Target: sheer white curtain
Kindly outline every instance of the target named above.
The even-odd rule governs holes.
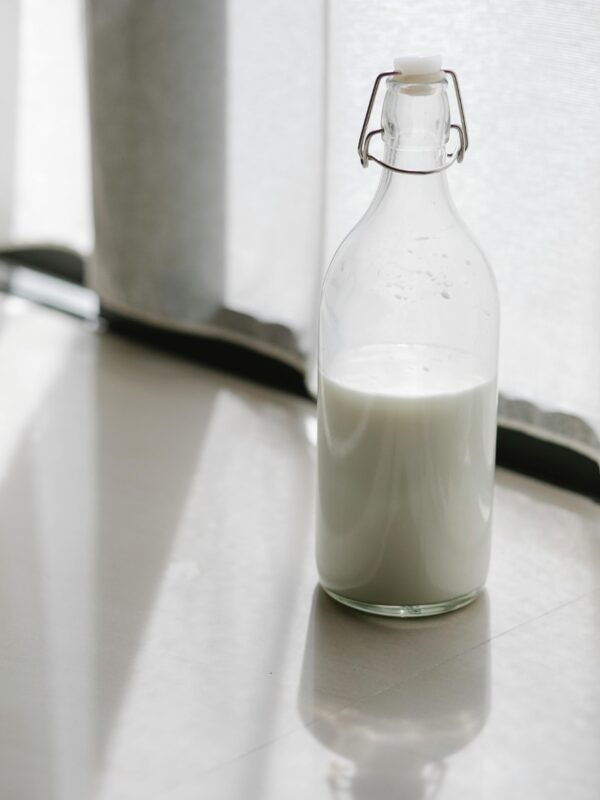
[[[372,196],[376,176],[359,168],[354,146],[373,76],[391,64],[393,53],[417,50],[443,52],[445,64],[458,72],[465,101],[471,146],[463,164],[450,169],[449,178],[456,204],[487,253],[499,282],[502,311],[500,385],[503,394],[499,410],[505,424],[567,443],[598,460],[600,424],[600,229],[597,223],[600,205],[600,6],[594,0],[542,2],[452,0],[450,4],[434,0],[415,2],[332,0],[330,24],[330,148],[328,152],[327,257]]]
[[[92,242],[92,224],[89,167],[89,141],[84,60],[84,44],[81,9],[78,0],[0,0],[0,110],[2,122],[0,126],[0,246],[40,244],[70,246],[79,251],[89,252]]]
[[[502,302],[501,415],[506,424],[567,444],[599,460],[600,454],[600,230],[600,7],[594,0],[541,2],[458,0],[309,0],[305,3],[270,0],[195,2],[191,0],[90,0],[90,25],[97,251],[89,277],[107,306],[141,319],[245,342],[300,366],[314,343],[314,314],[319,276],[335,247],[365,209],[375,189],[378,167],[360,168],[355,143],[374,76],[391,65],[394,55],[415,51],[443,52],[445,64],[459,73],[472,143],[464,163],[449,172],[455,201],[487,253],[498,277]],[[87,252],[92,248],[82,9],[77,0],[4,0],[0,14],[0,92],[8,123],[0,135],[0,237],[3,242],[53,241]]]

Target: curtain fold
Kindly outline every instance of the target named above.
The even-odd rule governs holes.
[[[165,3],[142,0],[89,0],[88,7],[91,130],[96,242],[89,277],[106,308],[163,326],[242,342],[299,366],[309,347],[308,325],[320,272],[323,209],[321,183],[324,152],[323,129],[323,4],[317,0],[283,7],[275,0],[200,3],[190,0]]]

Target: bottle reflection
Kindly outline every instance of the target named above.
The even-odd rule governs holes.
[[[314,598],[306,645],[299,698],[300,713],[312,734],[340,758],[332,759],[326,778],[333,798],[349,800],[429,800],[439,795],[447,774],[450,757],[477,739],[490,713],[489,608],[486,594],[468,608],[450,615],[418,621],[395,621],[373,618],[340,607],[317,588]]]

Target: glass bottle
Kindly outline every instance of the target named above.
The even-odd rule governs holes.
[[[396,59],[393,72],[383,74],[375,84],[359,148],[366,167],[371,136],[364,137],[379,80],[387,76],[381,131],[385,147],[380,185],[368,210],[337,250],[323,282],[319,326],[317,563],[322,587],[338,601],[366,611],[393,616],[421,616],[453,610],[473,600],[484,586],[489,565],[496,431],[499,307],[495,280],[484,255],[462,222],[450,198],[445,169],[449,164],[447,145],[453,127],[461,139],[450,161],[461,160],[468,143],[458,84],[453,73],[442,70],[439,57]],[[446,76],[453,78],[463,126],[451,125]]]

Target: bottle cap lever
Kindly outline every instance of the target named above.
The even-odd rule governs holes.
[[[393,71],[380,73],[375,80],[367,108],[358,143],[358,153],[362,166],[366,168],[369,161],[373,161],[390,170],[401,173],[426,175],[441,172],[447,169],[456,162],[461,163],[469,144],[468,136],[463,104],[458,81],[456,74],[451,70],[440,70],[452,78],[460,117],[460,125],[452,123],[450,127],[458,133],[459,142],[453,153],[447,154],[448,162],[441,167],[425,170],[411,170],[394,167],[384,162],[369,152],[369,144],[372,137],[383,132],[383,128],[373,130],[367,133],[368,126],[380,84],[383,78],[403,75],[398,71]]]

